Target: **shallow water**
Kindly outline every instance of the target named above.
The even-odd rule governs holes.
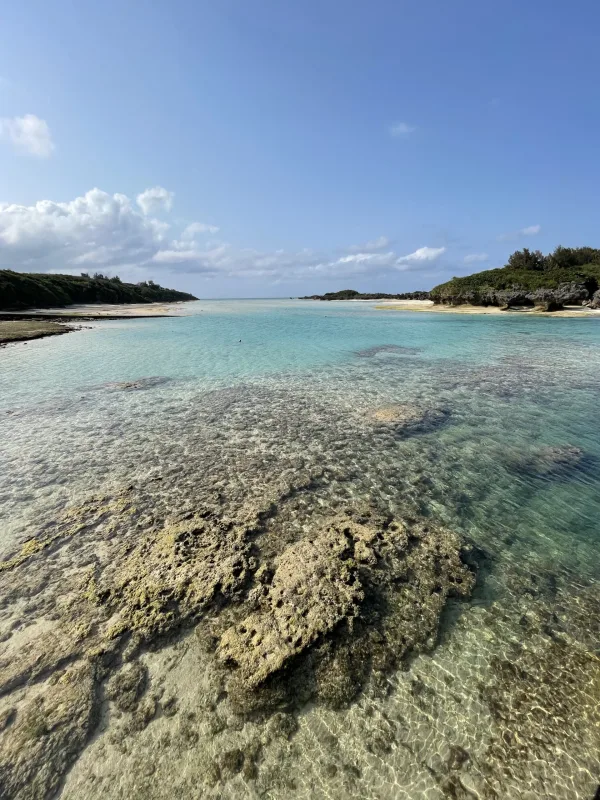
[[[600,431],[597,399],[600,386],[600,325],[597,320],[447,315],[375,311],[370,304],[297,301],[203,301],[188,305],[189,317],[104,323],[87,330],[0,351],[0,547],[4,560],[14,556],[25,541],[60,527],[65,516],[99,496],[114,500],[127,487],[137,510],[130,522],[119,518],[118,536],[99,536],[113,512],[106,512],[63,547],[50,547],[18,567],[26,574],[49,569],[51,577],[19,594],[2,573],[2,659],[15,661],[60,614],[60,595],[91,562],[102,570],[120,536],[135,542],[151,524],[209,505],[232,517],[249,504],[275,506],[260,540],[261,556],[277,558],[283,541],[298,541],[322,518],[367,503],[398,518],[423,517],[458,533],[476,556],[478,582],[470,600],[449,603],[437,639],[380,681],[369,681],[346,707],[333,709],[318,702],[257,717],[237,715],[214,658],[191,628],[140,653],[158,709],[141,726],[103,697],[97,722],[58,790],[61,797],[196,797],[541,798],[592,798],[600,779],[600,648],[598,584],[600,576]],[[414,427],[372,424],[372,410],[398,406],[416,407],[431,415]],[[5,693],[0,710],[23,707],[45,684],[46,675]],[[176,714],[165,713],[165,697],[173,697]]]

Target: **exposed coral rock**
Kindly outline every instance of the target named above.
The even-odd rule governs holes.
[[[93,589],[98,603],[116,615],[110,634],[132,633],[142,640],[148,641],[172,631],[185,622],[195,618],[212,603],[217,604],[230,599],[243,588],[253,565],[249,552],[246,528],[226,521],[215,522],[197,517],[179,522],[149,536],[120,562],[105,571]]]
[[[219,658],[235,667],[229,689],[242,707],[254,708],[293,699],[301,703],[315,695],[334,705],[345,704],[355,697],[371,671],[386,671],[408,652],[432,644],[448,595],[468,596],[475,580],[461,560],[461,547],[457,536],[437,526],[403,525],[386,519],[336,517],[301,542],[290,545],[278,559],[272,578],[254,592],[255,611],[223,634],[218,647]]]
[[[257,596],[258,610],[250,615],[240,624],[228,630],[221,639],[219,647],[220,657],[237,665],[247,687],[251,688],[263,682],[267,676],[281,668],[286,661],[315,642],[319,636],[330,632],[341,620],[355,614],[364,596],[357,578],[356,564],[352,561],[353,541],[343,527],[333,525],[312,538],[301,541],[288,547],[279,558],[271,582],[258,590]]]

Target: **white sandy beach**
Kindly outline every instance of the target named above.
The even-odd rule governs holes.
[[[46,315],[72,317],[76,316],[87,317],[130,317],[167,316],[182,316],[186,314],[185,302],[161,303],[119,304],[82,304],[63,307],[29,309],[21,312],[12,310],[10,314],[22,314],[23,316]]]
[[[464,305],[458,306],[436,305],[430,300],[415,301],[411,300],[390,300],[374,307],[379,310],[412,311],[442,313],[501,315],[514,314],[525,314],[533,316],[577,318],[587,318],[600,317],[600,310],[581,306],[572,306],[560,311],[550,312],[545,312],[529,307],[514,308],[509,311],[502,310],[498,307],[490,306],[485,307],[481,306]]]

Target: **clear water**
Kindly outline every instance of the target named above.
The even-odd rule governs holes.
[[[189,305],[183,318],[104,322],[85,331],[0,350],[0,548],[5,559],[70,507],[98,494],[112,495],[125,485],[137,487],[139,506],[154,516],[197,507],[215,494],[228,514],[300,473],[313,477],[311,488],[290,504],[282,498],[280,516],[300,529],[317,516],[367,500],[396,514],[426,515],[460,533],[480,554],[480,577],[473,598],[448,614],[435,650],[414,657],[407,669],[390,676],[385,693],[369,686],[349,708],[335,711],[316,705],[302,710],[292,737],[271,737],[268,721],[233,722],[225,702],[211,708],[211,664],[188,637],[143,656],[152,680],[177,696],[196,726],[193,748],[181,745],[182,714],[158,717],[119,746],[119,718],[111,715],[68,773],[61,797],[209,797],[246,797],[569,798],[592,798],[600,778],[600,699],[598,589],[600,577],[600,324],[597,320],[383,312],[369,304],[271,301],[202,301]],[[364,422],[373,409],[400,403],[443,412],[445,423],[424,430],[399,432]],[[257,776],[206,770],[225,751],[259,741],[261,754]],[[565,452],[577,453],[569,463],[548,468],[548,459]],[[78,566],[76,551],[61,565],[67,575]],[[14,613],[8,609],[4,622],[14,626]],[[119,383],[153,379],[128,388]]]

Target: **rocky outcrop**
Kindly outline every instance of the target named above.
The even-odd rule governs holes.
[[[284,663],[313,644],[321,636],[329,634],[342,620],[355,616],[364,596],[353,557],[356,542],[361,541],[359,528],[334,523],[312,537],[290,545],[280,557],[271,578],[266,570],[260,575],[261,581],[250,601],[258,607],[242,623],[229,629],[222,637],[219,646],[219,654],[222,659],[237,666],[239,675],[247,688],[254,688],[282,667]],[[353,540],[351,530],[357,538]]]
[[[183,624],[195,619],[211,605],[218,605],[232,600],[243,588],[256,563],[250,556],[248,536],[249,529],[231,521],[214,519],[208,514],[207,518],[197,517],[179,522],[149,536],[122,560],[106,570],[100,578],[90,583],[89,595],[111,615],[112,624],[108,634],[110,638],[125,633],[147,642],[174,631]]]
[[[217,651],[219,658],[234,669],[228,690],[243,710],[299,702],[315,697],[335,706],[352,700],[370,674],[388,670],[409,652],[433,645],[443,608],[450,595],[466,597],[473,587],[474,577],[462,560],[459,538],[442,528],[420,524],[405,525],[396,521],[368,516],[334,518],[303,540],[287,547],[275,563],[273,572],[265,571],[248,601],[253,611],[223,633]]]
[[[495,289],[490,287],[476,291],[463,291],[458,294],[432,294],[432,299],[438,304],[460,305],[465,304],[480,306],[497,306],[504,309],[519,307],[536,307],[546,311],[553,311],[562,309],[566,305],[582,305],[591,298],[585,285],[572,282],[564,283],[553,289],[545,288],[528,291],[516,286],[511,289]]]
[[[595,309],[600,309],[600,289],[593,294],[593,295],[589,303],[589,307]]]
[[[22,603],[21,597],[36,597],[50,578],[57,553],[64,547],[82,547],[89,532],[99,551],[108,548],[102,563],[94,556],[70,582],[62,582],[59,600],[53,597],[44,617],[43,601],[38,599],[40,624],[25,626],[11,633],[4,646],[0,666],[0,797],[42,800],[54,796],[64,776],[97,728],[101,700],[125,718],[123,730],[142,730],[156,715],[159,701],[142,655],[185,627],[195,627],[196,636],[222,678],[234,714],[270,714],[283,708],[299,708],[311,698],[336,707],[350,703],[372,675],[375,682],[409,653],[433,646],[444,608],[450,596],[467,597],[475,578],[464,562],[460,538],[446,529],[417,520],[403,523],[364,509],[326,519],[315,517],[311,527],[296,531],[302,537],[290,543],[289,532],[278,526],[276,510],[282,487],[276,487],[273,504],[242,506],[235,520],[208,508],[159,525],[135,528],[130,524],[137,511],[127,490],[110,503],[103,497],[65,513],[61,524],[43,537],[30,540],[18,554],[1,564],[5,602]],[[161,706],[166,717],[172,712],[172,704],[166,697]],[[230,757],[236,769],[243,759]]]

